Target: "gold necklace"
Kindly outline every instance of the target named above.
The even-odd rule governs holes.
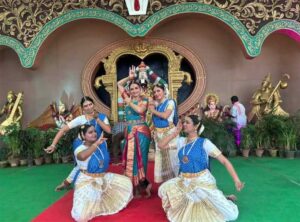
[[[191,146],[187,153],[185,155],[185,149],[188,144],[189,144],[191,143],[186,144],[183,149],[183,156],[182,161],[185,165],[186,164],[190,161],[189,160],[188,156],[194,145],[197,140],[198,137],[197,136],[194,140],[194,141]]]

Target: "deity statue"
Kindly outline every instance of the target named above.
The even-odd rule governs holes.
[[[0,117],[5,116],[5,120],[0,124],[1,132],[1,134],[4,134],[6,132],[2,129],[4,128],[15,123],[19,128],[21,124],[21,119],[23,115],[22,105],[23,103],[23,93],[19,93],[17,96],[13,91],[9,91],[7,95],[7,101],[3,107],[0,112]]]
[[[55,122],[58,129],[60,129],[73,119],[72,111],[72,107],[69,112],[66,108],[65,104],[61,101],[59,101],[58,107],[56,103],[52,103],[51,107],[53,112],[53,115],[52,113]]]
[[[156,84],[160,84],[164,85],[167,90],[166,93],[169,95],[168,85],[166,81],[162,79],[156,74],[152,71],[150,67],[146,65],[142,60],[141,63],[136,67],[133,66],[130,70],[131,73],[134,78],[134,79],[138,79],[145,92],[146,96],[151,96],[152,92],[152,86]]]
[[[210,93],[205,96],[205,107],[203,110],[203,114],[205,118],[212,119],[218,121],[222,121],[221,114],[222,116],[222,111],[220,107],[217,106],[219,101],[219,97],[215,94]]]
[[[283,80],[279,81],[277,85],[273,88],[271,80],[271,76],[269,73],[264,79],[261,85],[261,88],[259,89],[253,94],[251,102],[252,108],[249,114],[248,115],[248,122],[250,122],[255,116],[257,119],[261,119],[264,115],[269,114],[286,116],[290,115],[282,109],[280,105],[282,102],[279,90],[279,88],[283,89],[287,87],[287,83],[284,79],[288,79],[291,77],[287,74],[283,75]]]
[[[40,116],[29,124],[29,127],[33,127],[38,128],[42,130],[46,130],[50,128],[56,128],[60,129],[74,118],[80,115],[81,115],[81,109],[79,105],[75,105],[75,104],[71,105],[69,109],[65,102],[64,104],[61,100],[57,103],[58,102],[52,102]]]

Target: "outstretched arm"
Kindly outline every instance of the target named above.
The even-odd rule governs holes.
[[[241,182],[234,168],[229,160],[222,154],[220,154],[216,159],[225,166],[225,167],[233,179],[233,180],[235,184],[236,189],[239,191],[241,191],[243,189],[244,185],[245,184]]]
[[[59,130],[53,140],[52,144],[48,147],[45,150],[44,148],[45,152],[49,153],[53,153],[56,149],[56,146],[61,138],[63,137],[65,133],[69,131],[70,129],[68,125],[66,125],[61,129]]]

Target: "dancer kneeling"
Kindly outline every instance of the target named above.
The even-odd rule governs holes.
[[[80,172],[75,184],[75,189],[73,201],[72,216],[76,221],[87,221],[97,216],[114,214],[125,208],[132,198],[132,184],[129,178],[121,175],[106,172],[109,166],[109,154],[105,144],[106,139],[101,136],[97,141],[97,134],[93,125],[84,125],[80,127],[80,135],[84,143],[77,148],[74,152],[80,171]]]
[[[233,202],[227,199],[221,191],[217,189],[216,181],[208,169],[208,156],[214,157],[224,165],[233,179],[237,190],[240,191],[244,185],[240,180],[232,165],[227,158],[223,156],[219,149],[208,139],[198,137],[198,132],[202,132],[204,128],[201,123],[201,119],[195,115],[186,116],[183,126],[184,132],[187,134],[187,138],[181,137],[178,138],[178,155],[180,163],[180,176],[163,183],[160,187],[158,192],[162,201],[163,207],[170,221],[188,221],[192,222],[197,221],[214,222],[235,220],[238,216],[238,208]],[[169,140],[177,137],[182,127],[179,123],[177,127],[177,132],[162,139],[158,145],[161,148],[167,148]]]

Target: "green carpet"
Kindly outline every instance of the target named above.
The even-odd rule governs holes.
[[[216,177],[218,186],[226,194],[236,194],[238,198],[237,204],[240,212],[239,219],[236,221],[243,222],[280,222],[284,221],[286,222],[299,221],[300,197],[300,159],[291,160],[275,158],[263,158],[261,159],[253,157],[245,159],[239,157],[230,159],[238,172],[241,178],[246,184],[244,189],[241,193],[237,193],[234,188],[234,184],[226,171],[218,162],[213,161],[211,166],[213,175]],[[57,165],[46,165],[39,167],[12,168],[0,169],[0,202],[1,222],[20,221],[29,221],[40,213],[51,204],[65,194],[62,192],[54,192],[54,187],[66,177],[72,168],[71,164],[61,164]]]

